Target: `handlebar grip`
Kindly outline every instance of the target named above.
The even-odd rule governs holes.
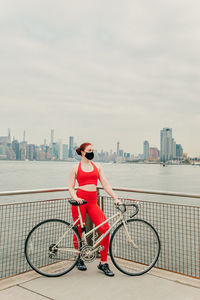
[[[77,205],[75,206],[81,205],[87,203],[87,201],[83,199],[83,201],[84,202],[80,203],[75,200],[69,200],[69,203],[73,205]]]

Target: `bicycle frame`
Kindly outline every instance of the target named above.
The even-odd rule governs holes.
[[[129,234],[123,214],[120,210],[119,212],[118,212],[103,222],[86,233],[83,230],[82,233],[82,240],[84,245],[87,245],[87,242],[86,237],[91,234],[97,229],[103,225],[104,224],[113,219],[118,217],[118,218],[107,231],[98,238],[96,242],[92,247],[94,251],[98,250],[96,248],[99,244],[111,230],[115,225],[121,221],[122,221],[124,228],[124,230],[129,242],[133,245],[134,248],[138,248],[138,247],[132,240]],[[69,227],[62,236],[55,244],[53,248],[57,247],[69,230],[71,230],[77,223],[80,219],[81,230],[84,227],[83,224],[82,216],[81,215],[79,206],[77,206],[78,210],[79,217],[74,221],[74,223],[69,226]],[[63,248],[57,248],[63,251],[66,251],[80,253],[81,251],[77,249],[65,248],[61,247]]]

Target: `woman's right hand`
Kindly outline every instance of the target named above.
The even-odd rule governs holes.
[[[78,197],[74,198],[73,200],[77,201],[77,202],[82,204],[83,203],[83,199],[82,199]]]

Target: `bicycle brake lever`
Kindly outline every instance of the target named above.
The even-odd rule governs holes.
[[[133,215],[130,216],[130,218],[132,218],[139,212],[139,208],[137,203],[136,205],[138,206],[134,206],[136,210]]]

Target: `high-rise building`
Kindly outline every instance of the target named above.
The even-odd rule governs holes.
[[[119,157],[123,157],[124,152],[123,149],[119,149]]]
[[[59,139],[58,142],[58,149],[59,147],[58,155],[58,159],[61,160],[63,159],[63,148],[62,139]]]
[[[174,147],[174,143],[175,143],[172,138],[172,128],[163,128],[160,132],[160,160],[164,162],[169,160],[173,159]]]
[[[59,144],[55,142],[53,142],[52,145],[52,150],[51,148],[52,154],[52,160],[56,160],[59,159]]]
[[[74,155],[73,151],[74,153],[74,148],[73,150],[74,146],[74,137],[73,136],[69,136],[69,158],[73,158],[74,157],[73,153]]]
[[[54,129],[51,129],[51,137],[50,141],[51,139],[51,144],[55,143],[54,142]]]
[[[12,148],[16,155],[16,160],[20,160],[20,149],[18,140],[13,140],[12,144]]]
[[[119,154],[119,146],[120,142],[118,140],[117,145],[117,152],[116,153],[118,158]]]
[[[12,148],[12,144],[10,143],[8,143],[8,146],[5,146],[7,155],[7,159],[10,160],[16,160],[16,154]]]
[[[178,158],[183,157],[183,149],[181,144],[176,144],[176,157]]]
[[[172,140],[172,158],[175,159],[176,159],[176,143],[173,137]]]
[[[158,152],[158,148],[154,147],[151,147],[149,148],[150,152],[149,150],[150,155],[150,159],[152,159],[157,160],[159,156]]]
[[[7,159],[6,146],[5,146],[1,144],[0,145],[0,160]]]
[[[149,143],[146,139],[144,142],[143,149],[143,151],[144,159],[148,159],[149,157]]]
[[[23,142],[25,142],[26,138],[26,133],[24,129],[23,138]]]
[[[0,144],[5,145],[7,145],[9,142],[9,140],[7,136],[0,136]]]
[[[28,160],[32,160],[36,159],[36,157],[35,148],[36,148],[34,144],[27,144],[27,154],[26,152],[27,158]]]
[[[66,160],[67,160],[69,156],[68,144],[63,144],[63,158],[61,159]]]
[[[19,145],[20,159],[21,160],[25,160],[26,158],[26,142],[24,141],[22,142],[20,142]]]
[[[11,131],[9,127],[8,130],[8,142],[11,143]]]

